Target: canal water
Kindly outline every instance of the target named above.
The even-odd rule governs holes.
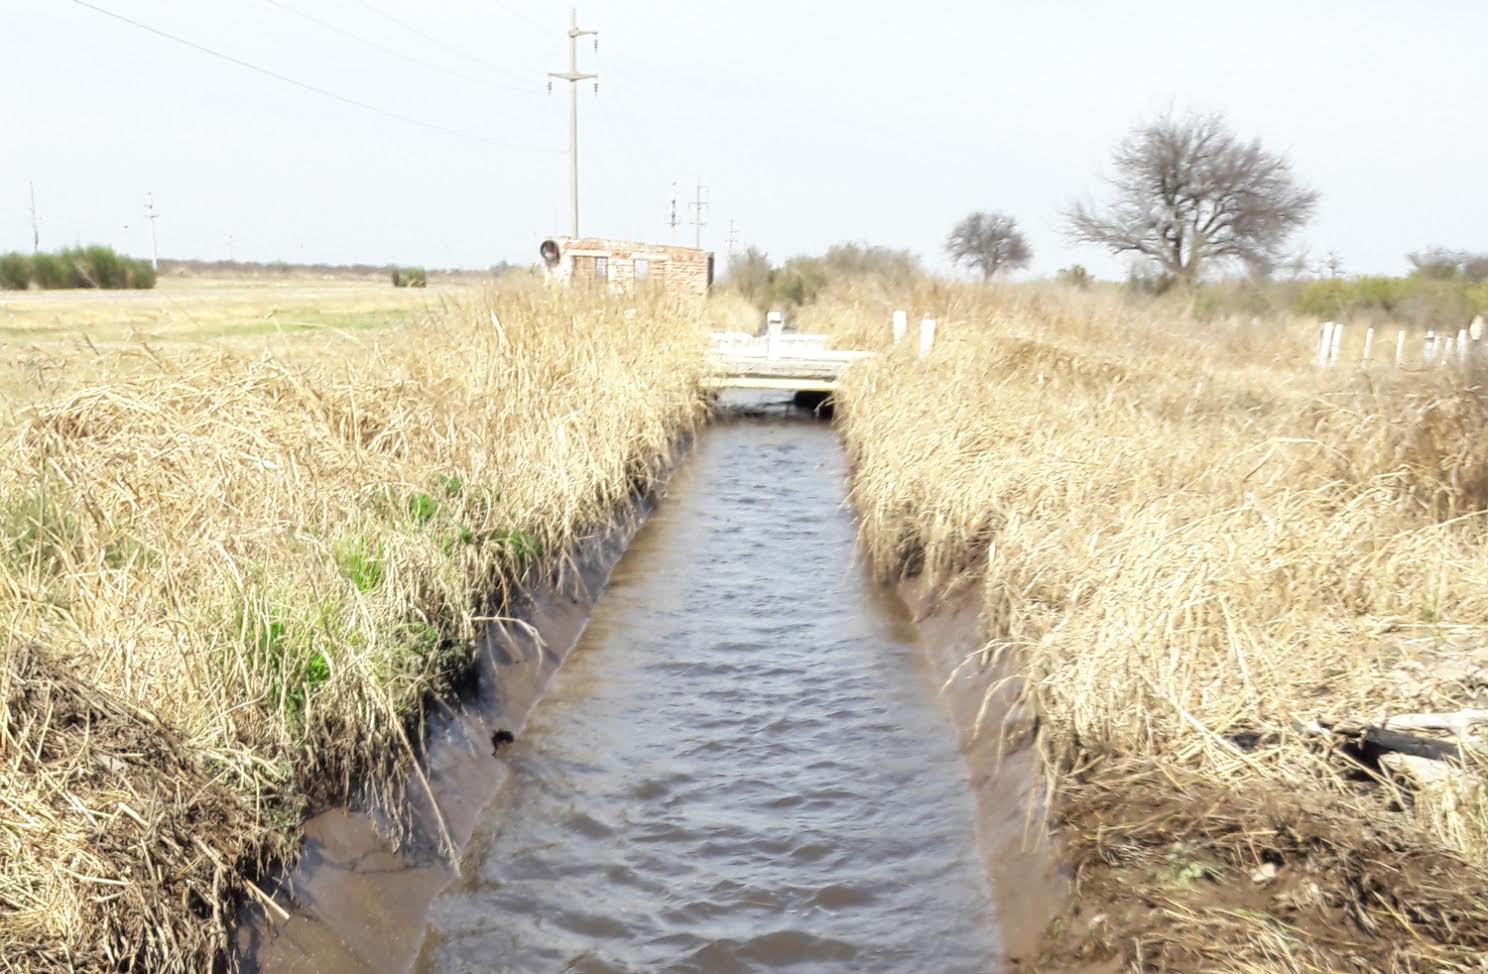
[[[973,799],[946,711],[893,595],[874,587],[854,558],[854,520],[844,507],[845,459],[830,427],[781,414],[769,418],[726,416],[704,433],[619,565],[584,635],[509,751],[512,779],[483,815],[455,883],[434,901],[417,966],[421,972],[970,972],[994,971],[998,955],[987,883],[973,840]]]

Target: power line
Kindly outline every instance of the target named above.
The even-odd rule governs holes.
[[[293,86],[384,117],[422,128],[515,151],[548,152],[556,151],[548,148],[504,143],[481,135],[452,128],[385,109],[282,74],[159,29],[83,0],[72,0],[73,3],[157,36]]]
[[[604,111],[597,114],[604,125],[610,132],[621,149],[624,157],[631,169],[643,184],[653,181],[660,181],[656,172],[643,165],[635,153],[621,128]]]
[[[357,0],[360,5],[401,28],[450,53],[503,75],[519,79],[523,77],[496,63],[464,51],[427,32],[366,0]]]
[[[541,24],[518,10],[499,0],[492,0],[495,6],[531,27],[545,37],[549,32],[549,26]]]
[[[499,84],[407,53],[346,29],[306,11],[301,10],[279,0],[262,0],[267,4],[314,24],[330,32],[340,35],[379,52],[418,66],[486,87],[493,87],[515,92],[538,94],[538,89]]]

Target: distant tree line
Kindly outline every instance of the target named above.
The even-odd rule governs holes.
[[[1343,276],[1341,261],[1331,254],[1320,268],[1287,252],[1290,243],[1316,213],[1320,195],[1297,178],[1289,160],[1253,139],[1242,138],[1217,114],[1167,115],[1136,125],[1114,146],[1103,200],[1074,202],[1064,210],[1065,233],[1072,242],[1097,246],[1133,262],[1124,289],[1147,297],[1171,293],[1190,302],[1198,317],[1292,311],[1328,318],[1369,317],[1426,327],[1462,327],[1476,314],[1488,314],[1488,254],[1433,246],[1407,255],[1412,269],[1406,276]],[[809,304],[834,283],[871,279],[896,288],[926,274],[918,259],[907,251],[861,244],[839,244],[818,257],[795,257],[777,267],[755,248],[733,257],[725,281],[759,307]],[[949,258],[987,281],[1030,265],[1033,250],[1014,216],[999,210],[973,211],[953,226],[944,243]],[[1086,289],[1096,284],[1086,268],[1075,264],[1056,273],[1057,282]]]
[[[390,275],[400,269],[397,265],[381,264],[369,264],[293,263],[285,261],[254,262],[249,261],[171,259],[161,258],[161,274],[172,275],[203,274],[280,276],[297,273],[337,277],[370,277]],[[528,272],[531,266],[503,261],[484,269],[465,269],[455,268],[426,270],[426,274],[456,275],[488,274],[492,277],[514,272]]]
[[[777,266],[773,265],[767,255],[753,247],[732,256],[725,267],[724,284],[761,308],[805,305],[813,302],[830,284],[860,280],[873,280],[894,287],[906,287],[924,276],[924,269],[918,258],[909,251],[858,243],[842,243],[829,248],[822,256],[796,256]]]
[[[0,289],[23,290],[34,287],[41,289],[147,289],[155,287],[157,276],[150,262],[120,255],[110,248],[97,245],[64,249],[56,252],[28,254],[13,252],[0,255]]]
[[[1414,269],[1404,277],[1375,275],[1322,278],[1303,282],[1295,302],[1296,310],[1328,319],[1365,317],[1404,322],[1426,327],[1460,327],[1477,314],[1488,313],[1488,254],[1474,254],[1437,248],[1408,256]]]

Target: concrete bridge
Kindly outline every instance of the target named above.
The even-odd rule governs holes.
[[[745,333],[714,333],[714,346],[710,355],[711,374],[706,381],[711,388],[757,389],[808,392],[834,392],[842,369],[851,362],[873,356],[872,352],[828,350],[826,337],[821,335],[787,334],[752,336]]]
[[[707,381],[710,387],[718,389],[734,388],[826,393],[834,392],[842,370],[851,363],[874,356],[874,352],[828,349],[826,335],[785,333],[780,315],[771,313],[765,335],[757,336],[742,332],[714,332],[710,358],[711,374]],[[932,318],[921,321],[919,355],[928,355],[934,340],[936,324]],[[892,335],[896,344],[904,340],[907,330],[907,314],[896,310],[892,322]]]

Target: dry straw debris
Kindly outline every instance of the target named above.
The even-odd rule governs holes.
[[[1052,806],[1085,892],[1117,904],[1085,938],[1053,937],[1052,964],[1075,942],[1141,970],[1473,970],[1488,941],[1488,817],[1478,739],[1466,728],[1462,761],[1430,787],[1381,763],[1365,733],[1398,715],[1480,708],[1488,633],[1488,438],[1488,399],[1447,371],[1321,375],[1307,364],[1315,326],[1299,322],[1199,322],[1162,305],[1131,306],[1110,295],[1031,288],[940,289],[918,296],[942,321],[935,352],[924,362],[902,347],[851,371],[838,398],[865,547],[885,574],[974,575],[985,593],[986,658],[1016,653],[1055,788]],[[817,312],[855,342],[886,343],[888,310],[870,295]],[[1259,870],[1283,877],[1257,895],[1249,878]]]
[[[208,968],[226,936],[223,912],[258,864],[284,855],[306,804],[340,799],[367,781],[392,782],[417,745],[421,708],[460,680],[476,623],[517,584],[554,570],[569,551],[653,483],[679,439],[700,422],[705,344],[695,309],[658,301],[633,306],[520,290],[489,294],[438,310],[409,328],[303,346],[292,359],[210,349],[169,353],[91,388],[21,411],[0,452],[0,617],[5,627],[0,686],[0,968],[33,971],[192,970]]]

